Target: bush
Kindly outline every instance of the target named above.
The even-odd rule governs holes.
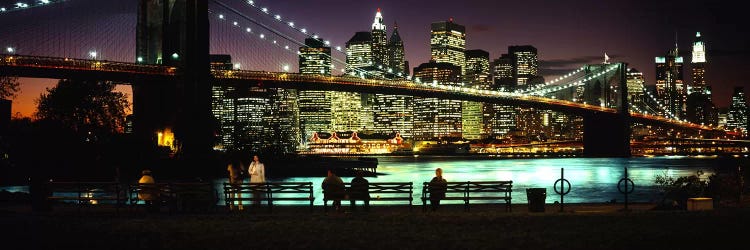
[[[695,197],[704,197],[709,185],[709,181],[703,180],[697,175],[686,176],[675,179],[665,173],[664,174],[655,176],[655,183],[660,190],[662,197],[662,201],[659,208],[666,209],[686,209],[688,198]]]

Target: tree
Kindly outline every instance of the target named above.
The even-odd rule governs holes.
[[[88,138],[92,135],[96,137],[120,132],[124,129],[126,114],[129,104],[125,94],[118,92],[114,92],[115,84],[111,82],[85,81],[74,80],[61,80],[55,87],[47,89],[46,93],[42,93],[36,101],[37,109],[36,118],[57,123],[80,134],[86,134]]]
[[[14,77],[0,77],[0,99],[14,99],[19,91],[20,90],[19,85],[18,78]]]

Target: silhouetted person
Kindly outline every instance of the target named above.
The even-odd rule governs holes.
[[[336,211],[340,211],[341,207],[341,201],[344,197],[344,193],[345,189],[344,184],[340,177],[337,176],[333,171],[329,169],[326,177],[322,183],[322,187],[324,194],[325,199],[333,201],[333,205]]]
[[[244,168],[241,163],[241,162],[237,160],[233,160],[228,164],[227,169],[229,173],[229,181],[234,191],[230,195],[231,198],[236,198],[238,202],[238,209],[243,210],[242,198],[242,194],[238,192],[242,186],[240,185],[243,181],[243,177]],[[234,201],[230,205],[230,210],[234,210]]]
[[[369,203],[370,197],[368,188],[369,184],[368,180],[363,177],[363,171],[356,171],[356,177],[351,180],[351,186],[349,192],[349,196],[351,208],[353,211],[356,210],[356,200],[363,200],[365,208],[365,210],[369,210]]]
[[[154,185],[156,180],[152,176],[151,170],[142,170],[142,176],[137,183],[142,184],[146,184],[141,186],[138,196],[139,199],[144,201],[148,212],[154,212],[158,211],[158,206],[154,202],[158,194],[158,189]]]
[[[431,206],[433,211],[436,211],[440,205],[440,201],[445,198],[445,194],[447,187],[447,182],[442,176],[442,169],[438,167],[435,171],[435,175],[429,183],[430,199]]]

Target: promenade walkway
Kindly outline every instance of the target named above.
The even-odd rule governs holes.
[[[91,210],[59,209],[46,213],[32,213],[26,206],[0,206],[0,222],[4,227],[3,241],[27,244],[28,249],[255,249],[306,249],[310,248],[347,249],[714,249],[745,249],[747,232],[746,228],[750,223],[750,208],[721,208],[711,211],[696,212],[680,211],[652,211],[652,204],[633,204],[630,212],[621,212],[622,204],[566,204],[566,212],[558,213],[556,205],[548,204],[545,213],[529,213],[526,204],[515,204],[512,213],[505,212],[499,204],[473,206],[471,212],[464,212],[460,205],[448,205],[435,212],[409,211],[407,206],[373,206],[370,212],[323,213],[320,206],[312,213],[304,206],[280,206],[269,214],[264,207],[238,212],[229,212],[219,208],[218,212],[199,214],[127,212],[116,213],[106,208],[95,208]]]

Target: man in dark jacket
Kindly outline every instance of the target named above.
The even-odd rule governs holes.
[[[440,204],[440,200],[445,198],[445,194],[447,187],[447,181],[442,178],[442,168],[437,168],[435,172],[436,176],[432,178],[429,184],[430,199],[430,203],[433,211],[434,211],[438,208]]]
[[[363,200],[366,212],[369,208],[369,203],[370,197],[368,188],[369,184],[368,180],[363,177],[363,171],[356,171],[356,177],[352,179],[351,183],[351,187],[349,191],[350,204],[353,212],[356,208],[356,200]]]
[[[344,197],[345,191],[344,184],[340,177],[337,176],[333,171],[329,169],[326,177],[322,183],[322,187],[324,194],[324,198],[327,200],[333,200],[333,205],[336,211],[340,211],[341,207],[341,201]]]

